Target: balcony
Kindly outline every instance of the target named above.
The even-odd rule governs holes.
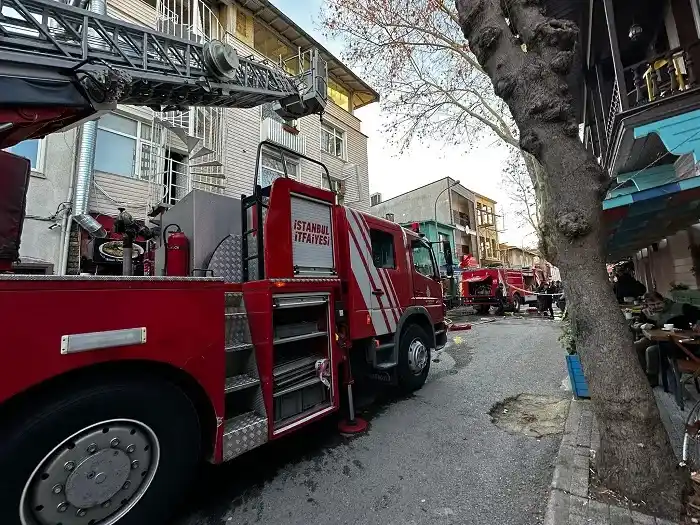
[[[306,155],[306,141],[299,131],[294,132],[296,129],[269,117],[262,120],[261,129],[261,141],[271,141],[281,145],[302,155]]]

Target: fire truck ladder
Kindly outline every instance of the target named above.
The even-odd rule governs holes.
[[[283,118],[296,118],[323,111],[327,94],[319,91],[320,82],[303,84],[280,69],[248,58],[239,57],[231,46],[214,40],[205,44],[164,34],[155,30],[121,21],[52,0],[1,0],[0,5],[0,77],[28,78],[48,82],[77,80],[95,109],[104,110],[113,109],[117,103],[148,106],[158,110],[162,107],[207,106],[250,108],[269,102],[280,102]],[[320,64],[318,53],[314,52],[315,61]],[[21,106],[25,102],[20,100],[16,105]]]
[[[265,279],[264,250],[264,224],[268,207],[271,186],[262,187],[259,181],[261,154],[263,147],[278,151],[281,157],[284,173],[284,177],[288,177],[286,157],[303,159],[321,167],[328,182],[329,188],[333,191],[333,185],[328,169],[322,162],[270,141],[262,141],[258,146],[257,151],[256,164],[253,195],[248,196],[241,194],[241,209],[243,229],[241,256],[244,281]],[[252,261],[256,264],[251,267]],[[255,238],[251,239],[252,234]]]

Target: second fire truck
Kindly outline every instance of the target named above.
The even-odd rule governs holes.
[[[222,463],[345,408],[348,430],[362,426],[354,416],[352,387],[356,380],[381,380],[408,392],[420,388],[427,378],[432,352],[446,344],[446,330],[438,267],[431,247],[419,235],[390,222],[338,205],[335,193],[282,177],[238,200],[195,190],[162,216],[163,225],[173,224],[155,254],[156,277],[34,276],[0,274],[0,469],[4,474],[0,523],[11,525],[164,525],[174,505],[186,493],[199,462]],[[279,112],[291,119],[323,110],[325,98],[325,67],[292,80],[274,68],[235,56],[233,49],[216,41],[201,45],[49,0],[5,0],[0,21],[0,148],[72,126],[120,103],[153,107],[199,105],[246,107],[276,100]],[[0,152],[0,269],[8,270],[18,254],[29,174],[27,159]],[[126,213],[117,218],[125,249],[136,234],[143,234]]]

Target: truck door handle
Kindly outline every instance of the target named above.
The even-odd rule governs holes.
[[[380,289],[376,289],[372,291],[372,294],[376,295],[374,296],[379,296],[384,295],[384,292]]]

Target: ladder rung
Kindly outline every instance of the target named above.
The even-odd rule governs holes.
[[[256,386],[261,382],[258,378],[251,377],[246,374],[241,374],[239,375],[233,376],[226,379],[225,386],[225,393],[229,393],[234,392]]]
[[[225,351],[228,352],[236,352],[249,350],[253,348],[253,344],[251,343],[242,343],[238,342],[240,343],[236,343],[229,345],[225,346]]]

